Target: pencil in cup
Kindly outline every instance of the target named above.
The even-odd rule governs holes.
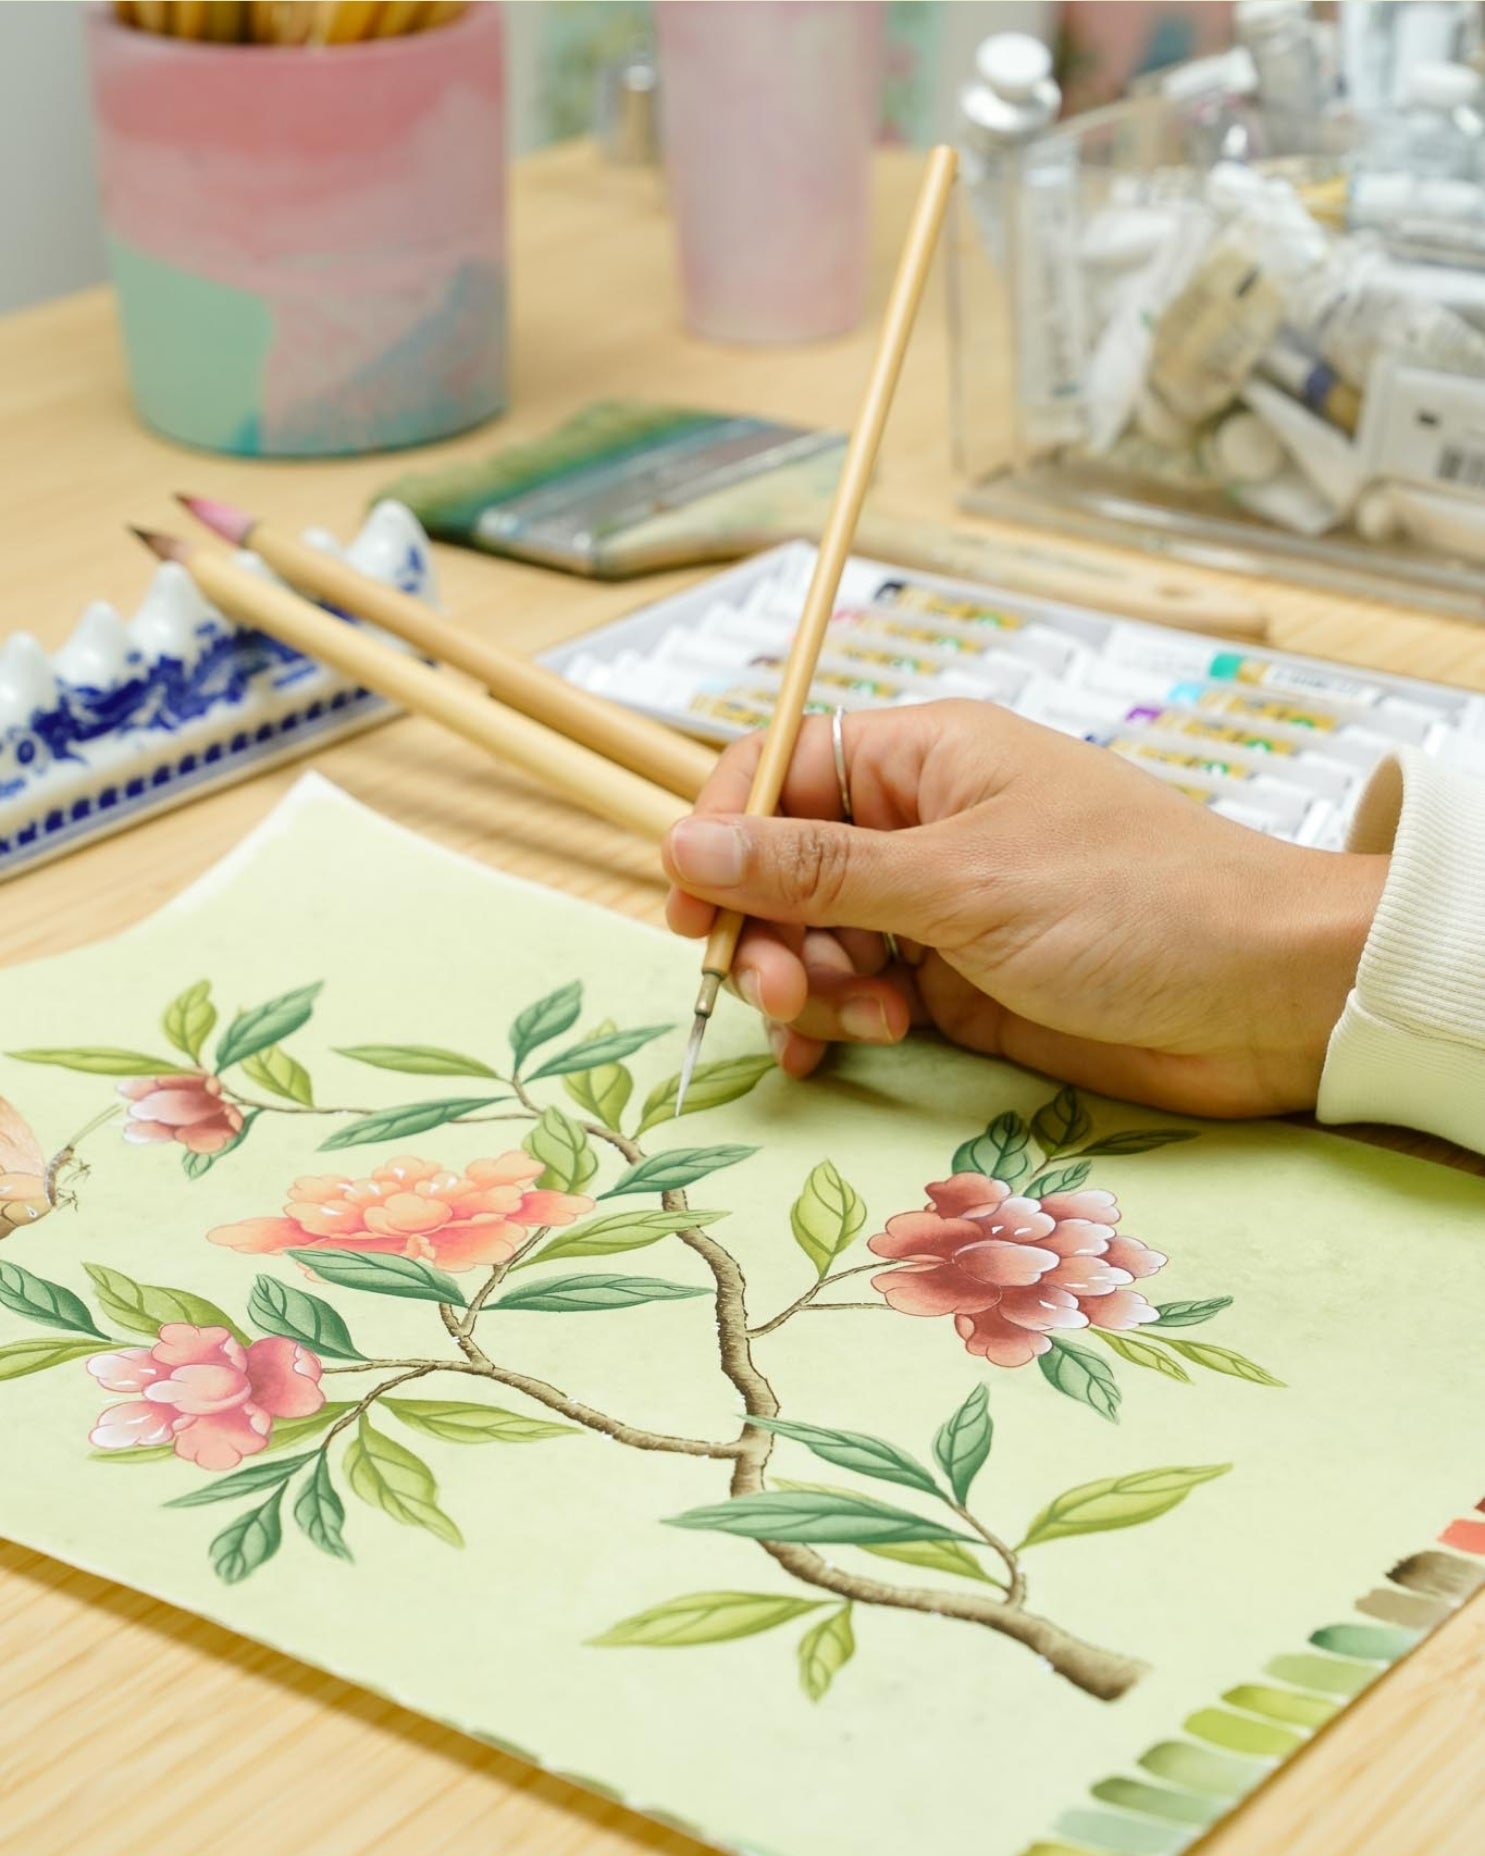
[[[472,692],[442,672],[375,639],[355,624],[334,617],[292,590],[268,583],[216,550],[200,548],[172,536],[136,529],[135,533],[158,557],[180,562],[212,603],[234,620],[270,634],[304,654],[331,665],[406,709],[426,716],[597,815],[657,841],[688,809],[683,802],[637,775],[484,694]]]
[[[685,799],[694,801],[716,764],[716,752],[676,732],[605,699],[580,690],[555,673],[505,651],[449,622],[423,601],[360,573],[354,566],[280,529],[219,501],[182,495],[178,500],[213,532],[235,545],[252,548],[274,571],[301,591],[375,623],[439,661],[480,680],[497,700]]]

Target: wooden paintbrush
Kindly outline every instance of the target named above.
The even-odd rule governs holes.
[[[950,146],[933,150],[895,278],[861,410],[851,436],[810,583],[745,809],[750,816],[774,814],[800,730],[805,704],[868,487],[955,174],[957,157]],[[722,984],[729,974],[744,918],[735,911],[720,912],[707,942],[693,1022],[678,1084],[676,1110],[679,1115]]]
[[[361,573],[349,563],[239,509],[218,500],[182,495],[177,498],[199,521],[236,547],[250,547],[280,576],[305,593],[379,625],[434,658],[474,677],[502,702],[688,800],[694,800],[715,766],[716,752],[656,722],[575,687],[560,676],[474,636],[437,614],[427,603]]]
[[[327,662],[405,708],[427,715],[487,751],[540,780],[574,803],[643,835],[659,839],[686,810],[671,794],[485,695],[473,693],[443,673],[379,641],[354,624],[333,616],[289,589],[269,583],[222,553],[167,534],[135,528],[132,532],[159,558],[182,563],[205,596],[231,618],[280,639],[305,655]]]

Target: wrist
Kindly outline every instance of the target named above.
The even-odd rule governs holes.
[[[1313,1105],[1331,1036],[1355,984],[1359,965],[1380,903],[1390,861],[1386,855],[1351,853],[1313,852],[1303,879],[1294,889],[1286,955],[1297,1013],[1295,1051],[1303,1066],[1305,1106]]]

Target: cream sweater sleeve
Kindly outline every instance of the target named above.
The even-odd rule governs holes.
[[[1319,1092],[1317,1113],[1322,1122],[1379,1121],[1421,1129],[1485,1153],[1485,783],[1408,748],[1382,765],[1371,780],[1352,828],[1350,850],[1391,853],[1390,869],[1349,1000],[1330,1040]]]

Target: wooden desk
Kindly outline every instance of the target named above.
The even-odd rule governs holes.
[[[0,1543],[0,1847],[19,1856],[174,1856],[251,1847],[293,1856],[635,1856],[697,1856],[700,1847],[398,1708],[149,1599]],[[26,627],[56,645],[91,597],[133,609],[152,566],[122,524],[184,525],[168,494],[177,488],[227,496],[294,526],[318,522],[348,534],[368,496],[407,459],[276,466],[191,455],[142,431],[128,409],[109,294],[97,290],[0,323],[0,421],[6,469],[0,548],[6,567],[5,630]],[[513,413],[498,425],[437,449],[446,458],[537,434],[593,397],[633,394],[839,425],[849,421],[866,370],[870,333],[800,350],[721,349],[682,335],[662,190],[653,173],[601,168],[586,147],[569,147],[519,164],[514,191]],[[1461,1615],[1383,1682],[1204,1847],[1218,1856],[1459,1856],[1485,1848],[1485,1602]],[[317,765],[357,797],[436,839],[512,871],[655,921],[661,896],[652,849],[573,813],[418,720],[402,720],[319,755]],[[299,772],[292,766],[169,815],[0,888],[0,959],[8,962],[93,939],[149,912],[213,862],[278,800]],[[1281,645],[1485,688],[1485,629],[1265,588]],[[534,651],[681,583],[681,576],[613,589],[442,549],[441,588],[461,618],[522,651]],[[880,503],[895,513],[946,519],[952,514],[944,302],[936,285],[909,358],[880,473]],[[917,176],[915,157],[881,157],[874,315],[879,310]]]

